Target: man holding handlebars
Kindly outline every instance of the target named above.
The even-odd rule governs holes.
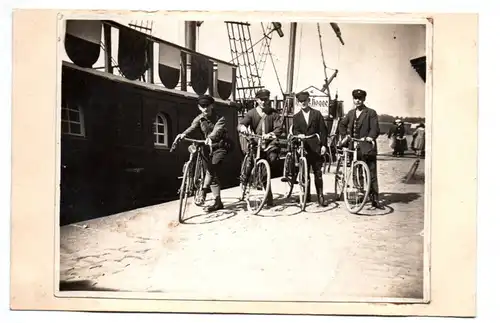
[[[376,111],[367,107],[364,103],[367,95],[366,91],[360,89],[356,89],[352,91],[354,109],[350,110],[344,118],[339,123],[339,134],[348,141],[351,138],[362,139],[363,137],[365,141],[360,142],[359,146],[361,158],[366,162],[370,171],[371,183],[370,194],[372,207],[383,209],[384,208],[379,201],[379,193],[377,173],[377,149],[376,140],[380,133],[378,118]]]
[[[322,156],[326,153],[327,137],[327,129],[324,118],[318,110],[312,109],[309,105],[309,92],[301,92],[296,94],[297,102],[301,109],[301,110],[293,116],[293,127],[292,129],[293,135],[303,136],[307,136],[315,134],[319,134],[319,142],[317,138],[305,139],[304,146],[307,154],[306,155],[307,163],[312,166],[315,180],[314,179],[319,206],[326,206],[326,204],[323,193],[323,182],[321,169],[323,161]],[[308,188],[308,193],[306,198],[306,202],[311,202],[310,192],[310,188]]]
[[[263,153],[270,165],[273,165],[278,159],[280,149],[278,139],[282,132],[283,119],[271,105],[270,96],[270,91],[261,88],[256,94],[256,99],[257,107],[249,111],[241,121],[238,126],[238,132],[245,134],[254,133],[254,134],[263,136]],[[266,198],[266,202],[267,206],[274,206],[272,190],[270,185],[269,195]],[[247,167],[248,174],[241,174],[246,178],[250,177],[251,167]]]
[[[214,110],[214,98],[208,95],[201,95],[198,100],[198,106],[200,113],[192,122],[192,124],[183,132],[177,136],[176,141],[183,138],[196,130],[201,131],[205,140],[206,145],[212,147],[212,155],[208,154],[205,149],[203,154],[207,167],[207,171],[203,188],[203,194],[202,199],[204,203],[208,190],[211,190],[215,200],[214,204],[205,209],[208,212],[213,212],[224,208],[221,198],[220,192],[221,190],[219,178],[222,168],[222,163],[230,148],[230,144],[228,140],[225,118],[217,114]]]

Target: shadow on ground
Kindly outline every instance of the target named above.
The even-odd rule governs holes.
[[[425,175],[422,173],[415,173],[411,178],[407,180],[406,177],[402,179],[402,182],[406,184],[420,184],[420,185],[425,183]]]
[[[94,286],[96,283],[89,280],[79,280],[77,281],[60,281],[59,286],[59,291],[63,292],[64,291],[118,291],[123,292],[124,290],[113,289],[107,288],[103,288]]]
[[[193,215],[189,215],[188,217],[184,219],[183,224],[207,224],[224,221],[232,218],[237,215],[239,211],[243,210],[245,207],[245,203],[237,198],[229,197],[231,198],[224,198],[223,196],[224,209],[217,211],[209,213],[203,210],[207,207],[213,203],[213,199],[207,199],[204,208],[200,208]]]
[[[385,205],[388,205],[396,203],[402,203],[407,204],[420,198],[421,194],[419,193],[409,192],[407,193],[381,193],[380,195],[380,199],[383,200]]]

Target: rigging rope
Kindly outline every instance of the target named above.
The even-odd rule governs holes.
[[[328,82],[327,67],[325,61],[322,43],[322,40],[320,28],[320,24],[318,23],[317,22],[317,27],[319,38],[321,54],[323,64],[325,80],[325,84],[326,86]],[[329,97],[331,98],[330,93],[329,86],[327,86],[327,92]]]
[[[301,52],[301,48],[302,48],[301,44],[303,28],[303,24],[301,24],[300,27],[299,45],[299,49],[297,67],[297,72],[295,76],[294,84],[298,84],[297,83],[299,79],[300,68]]]
[[[268,35],[270,34],[269,38],[266,42],[262,43],[261,47],[259,51],[260,58],[258,68],[259,71],[263,74],[263,73],[267,59],[268,54],[266,53],[267,47],[266,49],[266,44],[267,42],[271,43],[273,34],[268,32],[273,29],[270,27],[271,23],[268,24],[267,29],[265,28],[263,23],[261,21],[261,24],[263,35]]]
[[[230,62],[230,63],[235,62],[233,61],[239,58],[239,57],[243,55],[248,51],[252,49],[258,44],[265,39],[267,39],[268,35],[266,35],[263,37],[255,43],[249,48],[245,51],[241,53],[237,56],[233,58]],[[238,40],[240,40],[239,38]]]
[[[270,45],[266,39],[266,46],[268,50],[269,55],[271,58],[271,60],[275,74],[280,90],[283,96],[284,96],[284,92],[281,84],[277,70],[275,64],[273,56],[270,49]]]

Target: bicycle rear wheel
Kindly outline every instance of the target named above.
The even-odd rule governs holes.
[[[295,179],[295,164],[293,158],[292,152],[288,152],[285,157],[283,171],[283,178],[286,182],[287,183],[286,194],[286,198],[289,198],[291,195],[293,190]]]
[[[244,201],[248,183],[250,178],[246,178],[247,170],[249,166],[249,158],[252,158],[248,155],[250,154],[245,154],[244,158],[241,165],[240,174],[240,189],[241,193],[240,200]]]
[[[187,207],[187,203],[191,189],[192,184],[191,175],[191,161],[184,163],[182,183],[180,188],[179,195],[179,211],[178,215],[179,223],[183,223]]]
[[[369,169],[367,164],[363,161],[355,161],[350,169],[348,177],[345,184],[344,191],[344,200],[347,208],[349,212],[355,214],[359,212],[364,206],[367,200],[370,191],[370,187],[371,179]]]
[[[306,159],[305,157],[301,157],[299,161],[298,181],[300,190],[299,195],[299,199],[300,207],[302,211],[306,209],[305,208],[307,203],[307,198],[309,186],[308,184],[309,178],[308,164]]]
[[[255,165],[247,182],[246,189],[244,195],[246,197],[247,209],[252,214],[256,214],[261,211],[266,201],[267,196],[270,190],[271,172],[270,166],[266,159],[260,159]]]

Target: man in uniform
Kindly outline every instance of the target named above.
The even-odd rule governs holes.
[[[203,188],[203,193],[202,200],[205,200],[207,192],[211,189],[215,199],[215,203],[206,209],[207,212],[213,212],[224,208],[220,194],[221,190],[219,176],[222,169],[222,163],[228,152],[228,141],[225,117],[217,115],[213,108],[214,101],[213,97],[206,95],[201,95],[198,100],[198,106],[200,113],[192,122],[191,126],[186,129],[185,131],[178,135],[176,139],[181,139],[198,129],[201,132],[206,140],[206,144],[212,146],[212,155],[207,154],[207,149],[203,149],[202,153],[207,163],[207,171]]]
[[[282,132],[283,119],[276,110],[271,107],[270,95],[270,91],[261,88],[256,94],[256,99],[257,107],[249,111],[241,121],[238,126],[238,131],[247,134],[252,132],[257,135],[261,135],[264,139],[263,144],[263,152],[265,157],[272,166],[278,159],[280,149],[278,139]],[[271,186],[265,203],[269,206],[273,206],[273,196]],[[248,178],[252,169],[248,169],[249,174],[245,174],[247,179]]]
[[[306,158],[309,166],[311,165],[314,175],[315,186],[319,205],[322,206],[326,206],[323,193],[323,184],[321,167],[323,162],[322,157],[326,152],[327,136],[327,129],[325,121],[322,115],[319,111],[314,109],[309,106],[309,92],[301,92],[296,94],[297,102],[301,109],[301,110],[293,116],[293,135],[306,136],[315,134],[319,134],[319,142],[317,137],[306,139],[304,143],[304,147],[306,151]],[[306,201],[310,203],[310,188],[309,186]]]
[[[369,108],[364,104],[367,95],[366,91],[359,89],[352,90],[353,101],[355,108],[349,111],[345,117],[339,123],[339,134],[343,137],[360,139],[364,137],[365,141],[359,143],[360,154],[360,158],[366,162],[369,168],[371,177],[371,184],[370,195],[372,206],[376,208],[383,208],[379,201],[379,196],[377,172],[377,149],[376,140],[380,133],[378,116],[375,110]]]

